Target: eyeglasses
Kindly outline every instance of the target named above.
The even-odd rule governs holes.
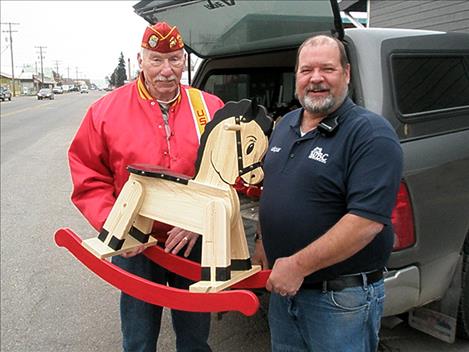
[[[179,68],[183,66],[185,61],[185,57],[183,56],[172,56],[168,58],[156,57],[149,58],[149,63],[154,67],[160,67],[164,66],[166,60],[168,63],[172,68]]]

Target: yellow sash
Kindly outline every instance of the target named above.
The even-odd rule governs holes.
[[[211,118],[207,107],[203,97],[202,92],[197,89],[192,88],[188,88],[186,91],[188,95],[191,109],[199,141],[200,137],[204,131],[205,125],[209,122]]]

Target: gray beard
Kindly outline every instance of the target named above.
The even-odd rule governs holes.
[[[313,114],[328,114],[333,107],[334,107],[336,103],[336,99],[331,95],[329,95],[323,98],[318,98],[320,99],[308,97],[305,93],[305,95],[300,101],[305,110]]]
[[[307,95],[309,89],[315,88],[310,86],[305,89],[303,97],[299,99],[300,103],[306,111],[312,114],[318,114],[327,115],[332,112],[332,109],[343,103],[346,98],[348,94],[348,87],[343,91],[341,95],[337,96],[334,96],[330,94],[323,98],[312,98]],[[318,88],[322,88],[319,84]]]

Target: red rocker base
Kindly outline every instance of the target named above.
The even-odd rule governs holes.
[[[104,280],[125,293],[148,303],[173,309],[196,312],[215,312],[238,311],[247,316],[254,315],[259,307],[259,301],[256,295],[252,292],[244,289],[263,288],[271,271],[263,270],[232,286],[235,290],[224,291],[215,293],[196,293],[170,287],[152,282],[123,270],[104,259],[99,259],[82,246],[82,239],[71,230],[67,228],[61,228],[55,234],[55,241],[58,246],[67,248],[74,256],[92,271]],[[159,246],[154,246],[147,249],[144,253],[149,259],[161,266],[179,275],[195,281],[200,280],[201,268],[199,264],[191,261],[165,252]]]

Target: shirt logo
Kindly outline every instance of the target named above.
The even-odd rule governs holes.
[[[280,147],[275,146],[271,148],[270,151],[274,153],[276,153],[280,152],[282,148]]]
[[[327,160],[328,160],[329,154],[325,153],[323,153],[323,148],[319,147],[316,147],[311,151],[309,156],[307,157],[309,158],[320,162],[324,164],[326,164]]]

